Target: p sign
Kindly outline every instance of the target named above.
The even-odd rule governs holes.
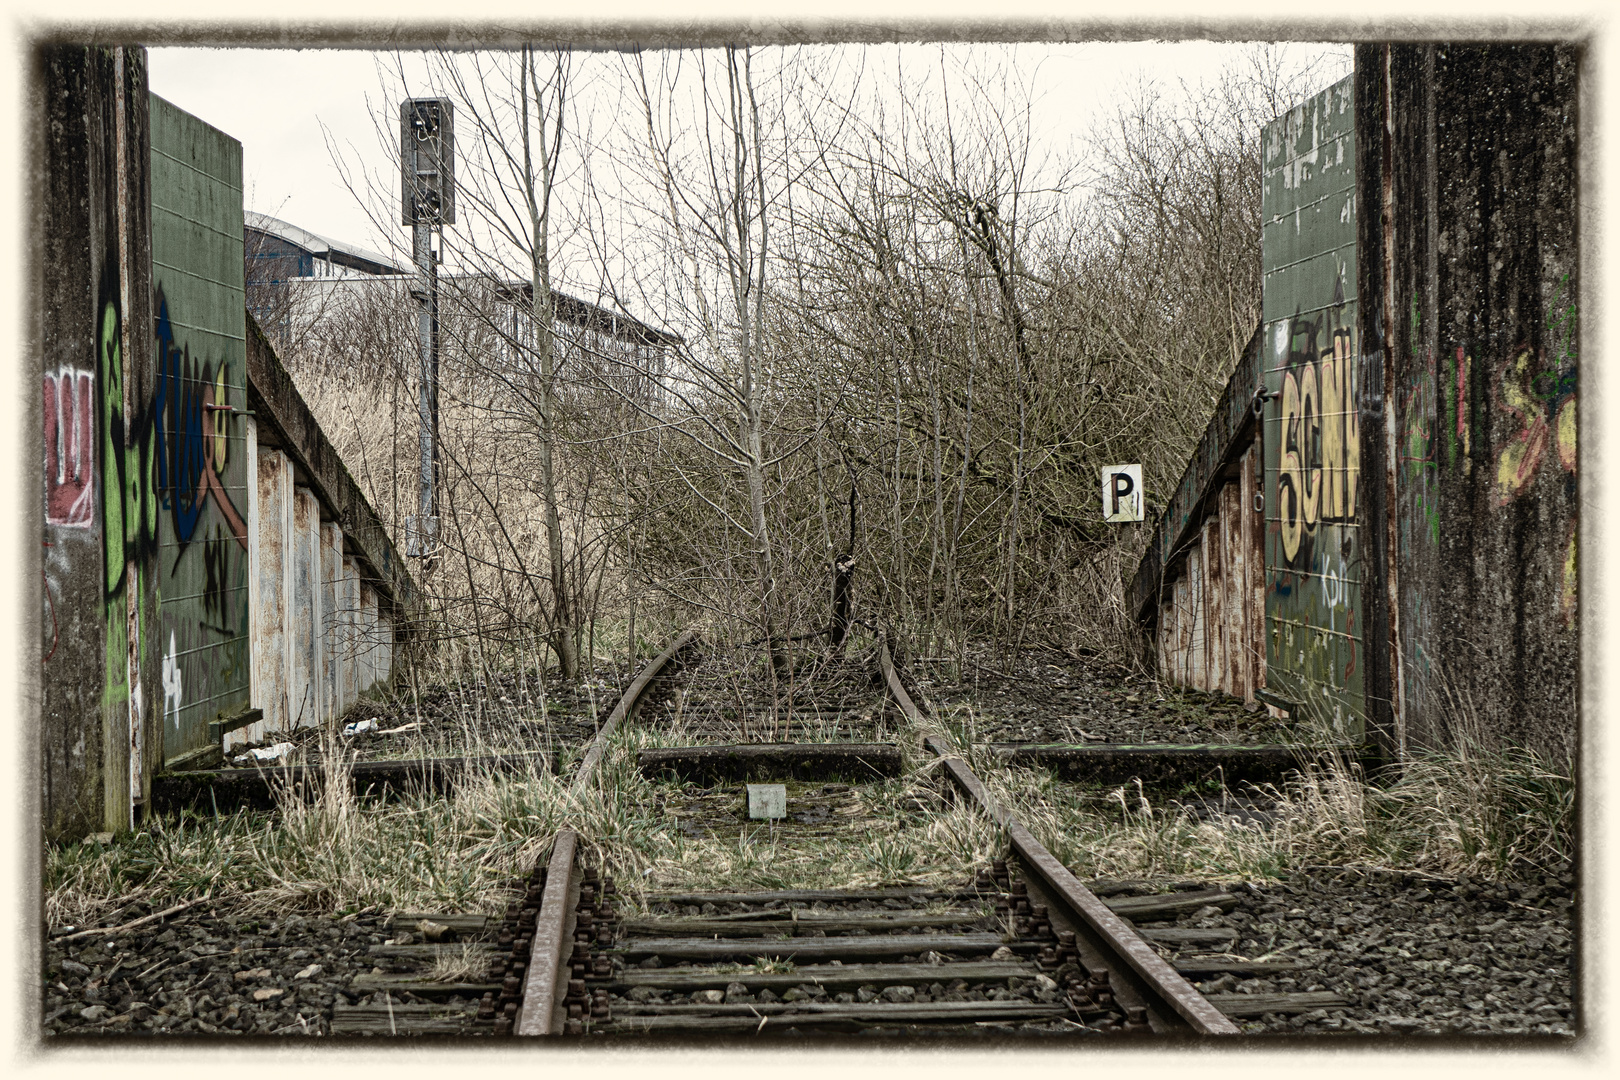
[[[1102,494],[1104,519],[1108,522],[1138,522],[1143,520],[1143,508],[1141,470],[1140,464],[1103,466],[1101,470]]]

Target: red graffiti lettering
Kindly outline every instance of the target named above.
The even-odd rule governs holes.
[[[65,368],[56,373],[45,375],[43,380],[44,472],[47,497],[47,520],[50,525],[90,528],[95,507],[94,488],[95,460],[94,379],[92,373]]]

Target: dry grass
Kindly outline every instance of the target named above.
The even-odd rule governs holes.
[[[46,847],[45,916],[51,925],[98,922],[139,900],[157,907],[204,895],[237,898],[246,909],[345,912],[368,907],[423,911],[496,911],[505,902],[504,888],[534,865],[560,826],[575,827],[595,861],[605,861],[618,876],[628,900],[647,890],[828,887],[959,883],[1006,849],[1001,830],[964,799],[921,813],[917,801],[935,804],[947,785],[920,736],[938,734],[973,766],[992,793],[1080,876],[1270,878],[1308,865],[1367,865],[1497,877],[1556,867],[1574,858],[1575,787],[1570,771],[1523,752],[1469,750],[1415,759],[1392,783],[1370,783],[1350,761],[1332,761],[1264,794],[1274,800],[1272,823],[1263,825],[1222,814],[1202,820],[1177,802],[1132,788],[1100,790],[1059,783],[1046,773],[999,767],[974,746],[972,712],[961,710],[926,719],[899,739],[908,763],[904,776],[853,788],[837,838],[767,825],[700,836],[685,835],[669,805],[680,803],[682,786],[646,779],[635,768],[635,751],[667,740],[667,734],[633,726],[615,733],[599,784],[579,796],[548,772],[468,775],[447,795],[416,791],[384,804],[350,797],[343,751],[325,746],[331,780],[312,802],[284,792],[277,811],[170,817],[113,843]]]
[[[1201,817],[1173,799],[1151,796],[1139,786],[1097,791],[1054,781],[1048,773],[1023,770],[980,772],[987,785],[1056,856],[1084,877],[1237,877],[1263,881],[1306,866],[1335,865],[1381,867],[1500,878],[1552,870],[1570,862],[1574,853],[1574,784],[1572,778],[1524,752],[1426,758],[1411,761],[1398,779],[1386,786],[1368,782],[1354,763],[1331,759],[1323,766],[1310,768],[1280,788],[1266,786],[1255,792],[1272,800],[1270,824],[1246,820],[1234,812]]]

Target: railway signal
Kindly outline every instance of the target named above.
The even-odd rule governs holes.
[[[419,377],[420,475],[418,514],[407,517],[407,556],[424,559],[424,570],[435,556],[438,525],[435,484],[438,467],[438,306],[437,265],[441,258],[433,251],[432,231],[455,221],[453,105],[447,98],[418,98],[400,103],[401,191],[402,223],[412,228],[414,260],[420,280],[411,293],[421,304],[419,322],[420,373]]]

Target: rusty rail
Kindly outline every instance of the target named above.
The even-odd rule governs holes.
[[[536,920],[522,998],[513,1034],[521,1036],[541,1036],[554,1034],[556,1006],[562,997],[559,981],[564,973],[564,951],[569,939],[569,922],[573,907],[573,882],[577,835],[571,828],[559,829],[553,844],[540,910]]]
[[[609,739],[619,724],[639,706],[641,696],[652,681],[676,655],[696,641],[698,636],[696,630],[688,630],[679,635],[662,653],[647,665],[630,685],[598,732],[580,763],[570,788],[576,794],[585,790],[594,779],[595,772],[605,751]]]
[[[1014,816],[997,804],[968,765],[937,736],[927,736],[923,745],[936,755],[952,780],[1007,832],[1012,847],[1021,862],[1072,915],[1076,931],[1084,931],[1095,951],[1122,975],[1128,976],[1156,1019],[1162,1023],[1173,1016],[1199,1034],[1216,1035],[1239,1034],[1238,1028],[1142,939],[1128,922],[1116,915],[1037,840]],[[916,722],[922,715],[901,684],[886,643],[880,641],[878,661],[888,687],[908,719]]]
[[[536,917],[518,1013],[512,1031],[516,1036],[547,1036],[559,1032],[559,1003],[563,1000],[578,889],[575,879],[575,859],[580,842],[573,828],[560,828],[553,843],[540,908]],[[638,674],[596,734],[572,781],[570,790],[577,795],[595,781],[596,771],[613,731],[638,708],[642,695],[673,658],[696,641],[697,631],[688,630],[680,635]]]

